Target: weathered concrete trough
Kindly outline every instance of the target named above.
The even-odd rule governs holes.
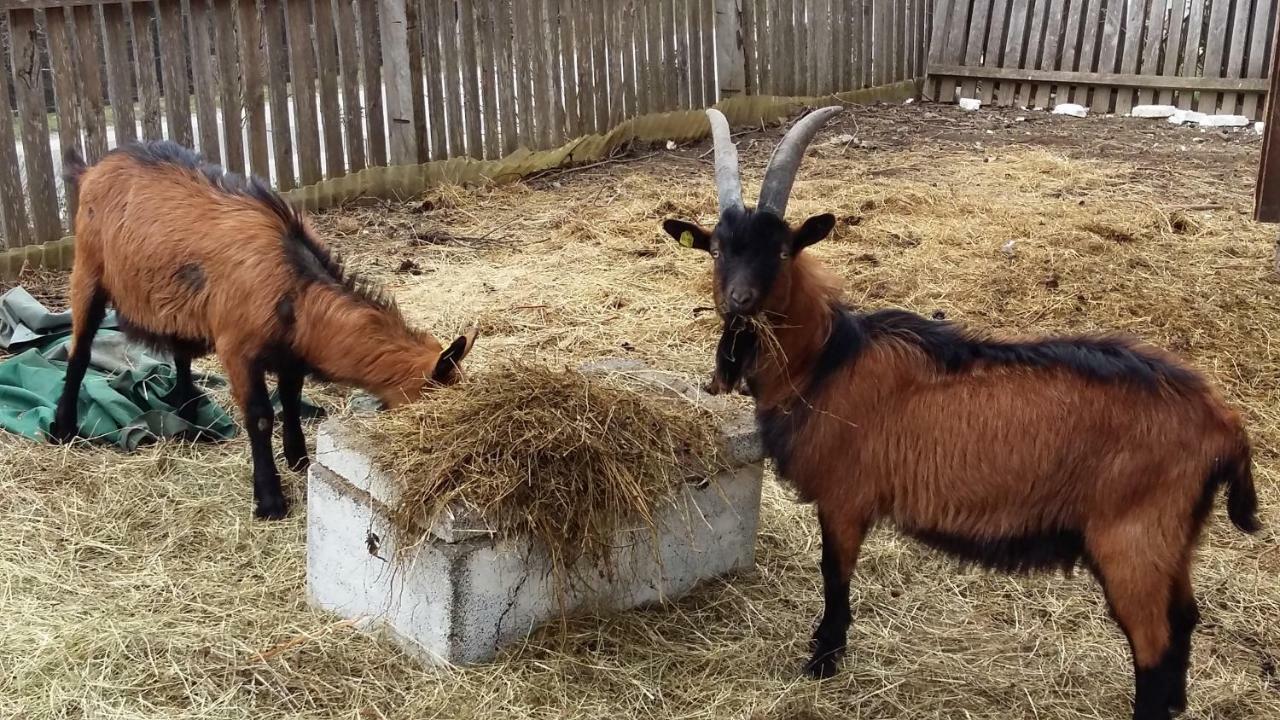
[[[334,419],[321,426],[308,480],[307,585],[312,602],[386,636],[427,663],[471,664],[490,660],[501,646],[524,639],[534,628],[565,613],[597,613],[617,611],[679,598],[704,580],[753,567],[762,475],[762,451],[752,420],[744,414],[721,429],[732,469],[688,484],[657,517],[657,534],[646,526],[620,531],[613,543],[613,573],[582,564],[575,568],[575,582],[558,587],[544,548],[521,538],[502,539],[480,519],[459,511],[449,512],[413,538],[399,538],[388,516],[396,501],[393,485],[358,448],[360,443]],[[721,402],[663,374],[626,361],[605,361],[583,368],[591,372],[622,373],[658,393],[677,393],[706,404]]]

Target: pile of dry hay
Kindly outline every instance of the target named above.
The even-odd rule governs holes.
[[[425,400],[390,413],[372,416],[361,423],[374,460],[398,482],[401,500],[395,516],[401,529],[409,533],[427,526],[446,508],[461,506],[475,511],[503,536],[535,538],[548,548],[553,570],[565,578],[576,561],[584,557],[608,571],[610,541],[617,530],[640,521],[653,530],[655,510],[689,478],[711,476],[723,463],[714,417],[709,410],[681,398],[653,393],[617,379],[521,361],[492,366],[460,384],[434,392]]]

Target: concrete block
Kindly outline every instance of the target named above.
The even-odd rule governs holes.
[[[1207,116],[1203,113],[1187,110],[1179,110],[1167,118],[1167,122],[1181,125],[1182,124],[1190,123],[1199,124]]]
[[[961,109],[969,111],[976,111],[980,109],[981,105],[981,100],[974,98],[960,98],[957,103]]]
[[[1203,127],[1247,127],[1250,123],[1250,119],[1242,115],[1220,114],[1213,115],[1206,115],[1199,120],[1199,125]]]
[[[473,513],[455,506],[429,525],[425,516],[412,537],[402,537],[389,518],[397,500],[394,486],[336,417],[322,424],[308,480],[307,587],[312,603],[357,622],[357,627],[380,633],[426,663],[470,664],[488,661],[504,645],[521,640],[540,625],[568,613],[607,613],[679,598],[707,579],[753,568],[762,476],[762,448],[750,416],[729,422],[721,431],[733,466],[715,477],[691,481],[656,517],[657,533],[644,525],[619,531],[612,543],[613,574],[583,563],[573,569],[577,579],[569,586],[557,586],[545,548],[525,538],[505,538]],[[583,368],[587,371],[623,374],[659,392],[672,393],[698,401],[720,401],[673,377],[629,361],[610,361]]]
[[[1167,105],[1139,105],[1132,108],[1130,116],[1140,118],[1167,118],[1174,114],[1178,111],[1175,106]]]
[[[1072,103],[1062,103],[1055,106],[1052,112],[1054,114],[1065,115],[1082,118],[1086,117],[1088,112],[1086,108],[1078,104]]]

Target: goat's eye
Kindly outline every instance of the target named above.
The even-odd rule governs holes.
[[[720,252],[718,248],[713,248],[709,251],[712,258],[719,258]]]

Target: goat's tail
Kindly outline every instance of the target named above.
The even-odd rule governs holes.
[[[1225,486],[1228,517],[1237,528],[1246,533],[1255,533],[1261,529],[1261,525],[1257,517],[1258,499],[1252,476],[1251,446],[1242,433],[1238,444],[1225,456],[1217,462],[1211,474],[1210,481],[1218,485]]]
[[[64,154],[63,159],[63,178],[68,187],[74,187],[78,189],[79,185],[79,181],[88,168],[88,166],[77,150],[73,147],[68,149]]]

